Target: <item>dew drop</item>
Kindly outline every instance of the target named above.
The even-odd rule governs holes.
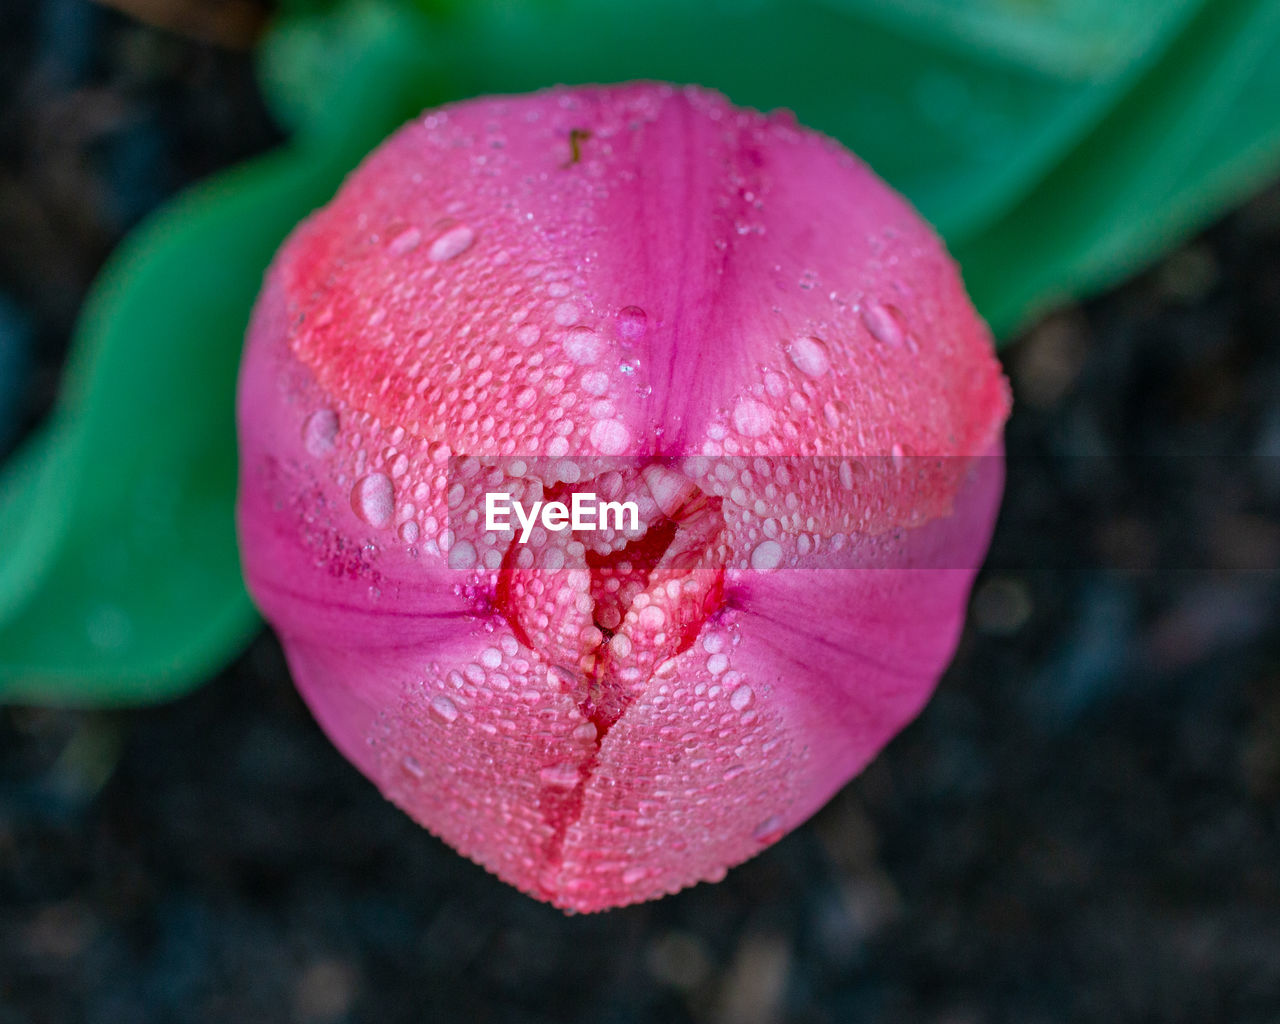
[[[607,455],[618,455],[625,452],[630,442],[630,433],[627,427],[621,422],[615,419],[604,419],[596,422],[591,429],[589,436],[592,444],[600,451]]]
[[[770,572],[778,568],[782,561],[783,553],[782,546],[775,540],[765,540],[756,546],[751,553],[750,562],[752,569],[758,572]]]
[[[641,866],[633,866],[627,868],[622,872],[621,879],[624,885],[631,886],[636,884],[642,881],[649,876],[650,872],[648,868]]]
[[[462,571],[469,570],[475,564],[477,556],[476,549],[468,540],[461,540],[456,542],[450,547],[448,555],[448,566],[452,569]]]
[[[572,302],[562,302],[554,310],[552,316],[553,320],[557,325],[565,327],[573,325],[579,318],[580,312],[576,304]]]
[[[820,377],[830,369],[830,362],[827,347],[821,339],[814,337],[799,337],[788,346],[788,354],[793,364],[805,374],[811,377]]]
[[[567,357],[572,361],[580,365],[586,365],[596,362],[604,352],[604,340],[588,326],[577,326],[567,332],[562,343],[562,347]]]
[[[617,314],[617,328],[619,337],[626,342],[638,342],[644,335],[647,329],[647,315],[643,309],[634,305],[627,305],[619,310]]]
[[[304,423],[303,437],[306,450],[315,457],[322,457],[331,453],[335,447],[339,423],[337,413],[329,409],[322,409],[310,415]]]
[[[650,630],[660,630],[666,623],[666,613],[659,605],[648,605],[638,613],[638,621],[641,626]]]
[[[376,528],[384,528],[390,524],[394,513],[394,491],[391,479],[383,473],[374,473],[362,477],[354,486],[351,493],[351,503],[353,510],[364,522]]]
[[[418,523],[413,520],[408,520],[401,525],[399,531],[399,535],[402,541],[409,544],[413,544],[419,539],[420,531]]]
[[[402,763],[405,770],[411,775],[420,780],[425,778],[425,770],[419,761],[411,755],[406,755],[403,759]]]
[[[403,255],[415,249],[420,243],[422,238],[420,230],[414,226],[400,232],[390,241],[388,248],[392,255]]]
[[[473,243],[475,239],[475,232],[467,225],[459,224],[448,229],[433,242],[428,251],[428,258],[435,262],[442,262],[453,259],[467,250]]]
[[[758,842],[767,845],[774,843],[783,835],[784,830],[782,819],[777,815],[771,815],[753,829],[752,837]]]
[[[458,718],[459,714],[458,708],[450,698],[444,695],[435,695],[430,702],[430,708],[432,715],[445,724],[451,724]]]
[[[730,697],[730,705],[734,711],[741,712],[745,710],[750,706],[754,699],[754,692],[750,686],[744,683],[735,689]]]
[[[860,313],[862,321],[870,333],[883,344],[897,348],[903,344],[904,336],[901,312],[891,305],[882,305],[876,302],[870,302],[863,306]]]
[[[548,787],[560,789],[573,789],[579,782],[579,772],[573,764],[567,763],[562,763],[545,767],[539,771],[539,775],[541,782]]]
[[[732,421],[735,428],[742,435],[748,437],[758,437],[767,433],[773,425],[773,414],[768,406],[749,398],[744,398],[739,400],[732,413]]]

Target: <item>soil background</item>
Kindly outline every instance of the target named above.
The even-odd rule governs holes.
[[[112,713],[0,708],[0,1024],[254,1022],[833,1022],[1280,1021],[1280,307],[1280,188],[1271,188],[1117,291],[1045,318],[1003,353],[1015,393],[1006,502],[955,661],[923,715],[810,822],[716,884],[600,916],[570,917],[518,894],[433,839],[389,804],[328,744],[293,689],[276,640],[268,631],[207,687],[166,706]],[[0,456],[49,411],[79,303],[101,261],[127,229],[179,187],[279,141],[254,84],[248,52],[189,37],[250,38],[253,4],[129,0],[137,10],[179,12],[170,32],[85,0],[5,0],[0,7]]]

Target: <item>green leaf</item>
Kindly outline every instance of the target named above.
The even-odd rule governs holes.
[[[1033,314],[1069,296],[1080,295],[1137,270],[1184,233],[1213,216],[1223,199],[1273,173],[1280,150],[1280,78],[1276,71],[1280,44],[1280,7],[1267,0],[1219,0],[1200,15],[1162,62],[1115,108],[1103,124],[1052,171],[1020,205],[973,240],[954,249],[976,303],[998,333],[1006,336]]]
[[[223,656],[228,639],[243,640],[254,619],[239,578],[231,520],[235,473],[231,403],[238,353],[236,342],[268,256],[290,225],[308,209],[308,174],[298,161],[277,156],[242,167],[186,195],[130,239],[101,277],[83,316],[61,408],[48,435],[20,456],[15,476],[6,481],[4,514],[24,540],[6,550],[0,569],[0,607],[8,612],[0,629],[0,691],[9,699],[157,697],[182,683],[185,674],[201,674]],[[312,188],[309,202],[324,198]]]
[[[41,568],[49,559],[71,524],[66,517],[48,514],[48,510],[56,506],[61,483],[57,468],[65,457],[66,431],[46,429],[30,440],[0,468],[0,535],[5,541],[4,550],[0,552],[0,623],[26,601],[39,585]]]
[[[1184,24],[1188,15],[1201,4],[1182,0],[966,0],[962,4],[952,0],[825,0],[832,5],[893,25],[912,35],[942,43],[962,51],[1041,70],[1060,77],[1088,79],[1111,74],[1159,46],[1171,26]]]
[[[395,94],[422,69],[430,68],[432,50],[427,22],[376,0],[353,0],[330,10],[306,11],[280,21],[259,46],[258,79],[271,111],[300,139],[350,132],[351,122],[363,116],[351,97],[376,97],[379,91]],[[409,117],[419,109],[411,106],[403,116]]]

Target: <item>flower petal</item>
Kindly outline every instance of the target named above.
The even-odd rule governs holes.
[[[476,101],[431,113],[393,136],[285,246],[270,273],[251,328],[240,390],[242,546],[249,588],[280,633],[300,689],[341,750],[416,820],[508,881],[557,905],[586,911],[646,899],[722,873],[808,816],[920,709],[952,651],[972,577],[986,547],[1002,480],[997,441],[1009,399],[988,339],[941,244],[910,208],[845,151],[782,116],[762,117],[700,90],[638,85]],[[577,489],[636,504],[639,522],[592,533],[531,524],[528,544],[480,517],[486,493],[530,503],[566,500]]]

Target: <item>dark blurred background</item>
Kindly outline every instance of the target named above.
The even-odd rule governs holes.
[[[324,738],[293,690],[275,638],[264,631],[242,657],[196,694],[162,707],[116,713],[0,708],[0,1023],[427,1021],[990,1022],[1280,1020],[1280,320],[1280,188],[1269,189],[1116,292],[1045,318],[1003,351],[1015,394],[1008,497],[957,658],[922,717],[809,823],[715,885],[603,915],[571,918],[516,893],[431,838],[379,796]],[[4,0],[0,8],[0,454],[49,411],[80,302],[98,266],[127,230],[176,189],[279,141],[254,84],[249,47],[267,11],[248,0],[114,0],[114,8],[81,0]]]

